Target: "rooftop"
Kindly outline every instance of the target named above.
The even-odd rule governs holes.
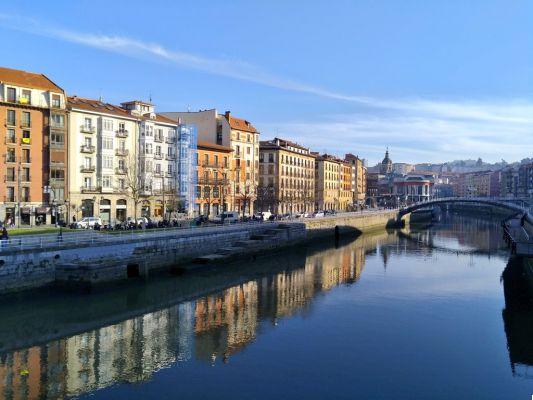
[[[43,74],[34,73],[21,70],[9,69],[10,68],[0,67],[0,82],[14,85],[29,88],[33,88],[61,93],[65,91]]]

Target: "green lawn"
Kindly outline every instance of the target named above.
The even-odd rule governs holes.
[[[8,229],[9,236],[33,235],[38,234],[51,234],[59,232],[59,228],[51,227],[36,227],[34,228],[22,228],[18,229],[16,228],[12,228]],[[63,232],[67,232],[71,230],[67,228],[63,228]]]

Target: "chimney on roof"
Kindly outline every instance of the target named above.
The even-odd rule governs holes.
[[[225,117],[229,122],[230,116],[230,111],[225,111]]]

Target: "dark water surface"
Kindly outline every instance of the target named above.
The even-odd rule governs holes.
[[[462,217],[450,217],[428,229],[382,232],[339,244],[337,248],[326,242],[232,266],[176,277],[159,277],[150,282],[110,288],[91,294],[43,293],[2,300],[0,307],[0,399],[80,398],[103,399],[241,399],[329,398],[339,399],[530,399],[533,392],[533,368],[528,372],[528,362],[533,363],[533,329],[533,313],[507,311],[501,275],[509,261],[497,221],[491,222]]]

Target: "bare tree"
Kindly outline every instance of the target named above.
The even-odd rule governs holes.
[[[244,219],[246,208],[247,204],[249,208],[251,203],[255,198],[256,189],[255,185],[252,184],[248,182],[247,183],[241,186],[239,183],[237,194],[243,206],[242,215]]]
[[[137,220],[137,212],[138,206],[144,196],[143,195],[145,188],[145,179],[143,178],[141,173],[140,162],[134,154],[130,153],[125,160],[125,174],[124,187],[126,195],[133,201],[134,205],[134,219]]]

